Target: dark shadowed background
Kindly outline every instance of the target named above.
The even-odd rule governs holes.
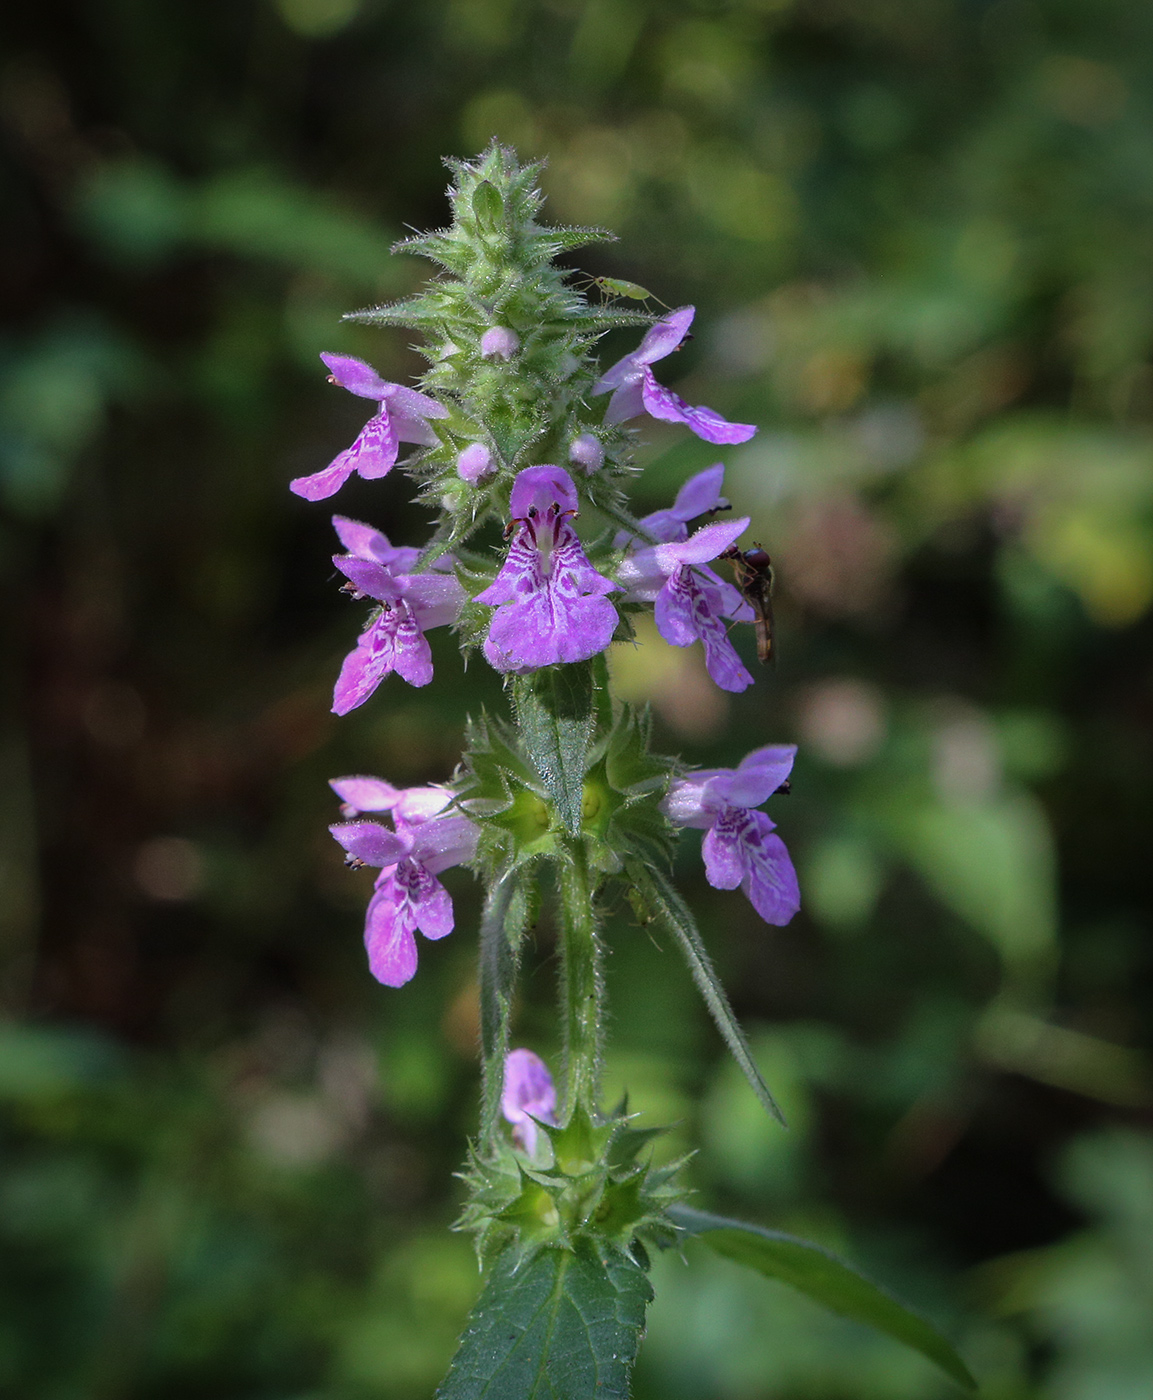
[[[0,1394],[27,1400],[419,1400],[432,1394],[478,1284],[468,1240],[448,1232],[476,1102],[475,887],[453,871],[459,925],[402,992],[372,982],[359,941],[367,878],[346,872],[328,835],[330,775],[367,770],[407,784],[450,776],[468,709],[502,704],[495,676],[436,633],[437,681],[419,692],[394,679],[343,722],[328,714],[331,680],[364,619],[332,578],[329,514],[286,490],[352,440],[364,406],[325,384],[319,350],[357,353],[393,380],[420,373],[403,335],[340,325],[341,312],[406,292],[427,269],[387,250],[406,229],[445,222],[443,154],[473,155],[495,135],[543,158],[551,219],[612,225],[620,243],[588,250],[580,266],[698,306],[697,338],[665,376],[685,396],[763,429],[726,453],[726,492],[778,563],[779,666],[736,699],[709,686],[700,659],[647,635],[613,660],[623,694],[654,703],[662,747],[712,766],[772,740],[802,745],[792,793],[772,810],[801,870],[804,912],[783,930],[703,882],[695,834],[683,838],[682,877],[792,1130],[768,1122],[721,1049],[678,957],[620,908],[612,912],[610,1090],[676,1130],[665,1151],[695,1146],[696,1203],[808,1233],[846,1251],[954,1334],[993,1400],[1145,1400],[1153,1391],[1153,1083],[1149,1075],[1153,766],[1153,8],[1137,0],[199,0],[59,0],[7,9],[0,55],[0,569],[3,583],[0,804]],[[693,1248],[657,1262],[658,1299],[636,1384],[639,1400],[932,1400],[950,1391],[919,1359]],[[637,507],[655,509],[716,449],[649,422]],[[345,488],[338,509],[419,543],[427,525],[402,474]],[[539,926],[517,1026],[521,1042],[552,1054],[552,933]]]

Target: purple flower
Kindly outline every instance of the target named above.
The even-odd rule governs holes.
[[[578,513],[578,495],[569,474],[557,466],[543,465],[521,470],[512,487],[510,510],[514,532],[505,561],[492,584],[475,598],[479,602],[497,607],[483,648],[488,661],[500,672],[526,672],[551,664],[583,661],[608,647],[617,622],[617,611],[604,595],[618,586],[593,569],[569,520]]]
[[[753,683],[753,677],[744,666],[729,639],[723,617],[751,621],[753,613],[736,590],[703,566],[718,557],[749,526],[748,518],[710,524],[696,531],[691,538],[642,547],[627,554],[620,567],[618,576],[630,599],[655,602],[655,621],[662,637],[673,646],[686,647],[698,639],[704,643],[706,666],[713,681],[726,691],[741,692]]]
[[[406,387],[382,380],[371,366],[350,356],[322,354],[321,358],[330,370],[330,380],[358,396],[377,400],[379,412],[369,420],[351,447],[342,452],[322,471],[292,481],[289,488],[296,494],[313,502],[333,495],[354,471],[367,480],[385,476],[396,462],[401,440],[435,447],[438,439],[425,420],[446,417],[449,411],[432,398]]]
[[[333,712],[342,716],[365,702],[393,669],[413,686],[425,686],[433,676],[431,650],[423,632],[454,621],[467,595],[453,574],[445,572],[411,573],[420,552],[410,547],[391,547],[386,536],[366,524],[335,516],[333,523],[349,554],[334,556],[334,563],[353,585],[354,596],[371,596],[383,605],[364,630],[352,652],[345,659],[334,690]],[[444,570],[452,567],[446,556],[438,562]]]
[[[770,924],[783,925],[797,912],[800,902],[796,873],[783,842],[774,833],[775,825],[765,813],[755,810],[780,788],[791,771],[796,752],[795,745],[766,746],[749,754],[736,769],[701,770],[674,782],[660,807],[675,824],[707,830],[702,847],[708,882],[718,889],[742,888],[761,917]]]
[[[483,480],[494,474],[497,468],[489,448],[481,442],[473,442],[463,449],[457,458],[456,469],[459,476],[471,485],[477,485]]]
[[[345,800],[344,811],[364,800],[373,804],[359,810],[391,810],[396,832],[374,821],[336,823],[328,828],[354,862],[381,867],[366,914],[365,941],[371,972],[383,984],[397,988],[411,979],[417,969],[416,929],[432,940],[442,938],[452,931],[454,922],[451,898],[435,875],[474,857],[479,831],[467,817],[439,815],[452,799],[450,790],[433,788],[397,790],[381,780],[364,777],[333,779],[332,786]]]
[[[708,407],[692,407],[677,395],[657,382],[649,366],[680,348],[695,314],[695,307],[687,306],[673,311],[650,327],[639,348],[613,365],[592,388],[593,395],[614,390],[604,420],[610,424],[624,422],[644,412],[659,420],[686,424],[702,440],[717,444],[733,444],[747,441],[758,431],[754,425],[730,423]]]
[[[551,1074],[543,1060],[529,1049],[513,1049],[506,1057],[501,1105],[502,1114],[513,1126],[513,1140],[530,1156],[534,1156],[539,1132],[538,1121],[555,1125],[556,1093]]]
[[[513,330],[502,326],[493,326],[483,334],[480,344],[480,353],[483,358],[509,361],[520,347],[520,338]]]

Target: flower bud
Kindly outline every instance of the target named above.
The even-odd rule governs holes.
[[[569,447],[568,456],[569,462],[591,476],[603,466],[605,455],[604,449],[598,439],[591,434],[585,433],[574,439]]]
[[[509,361],[520,347],[520,339],[514,331],[504,326],[494,326],[485,332],[481,339],[480,350],[483,358]]]
[[[494,474],[496,468],[489,448],[481,442],[473,442],[461,452],[457,459],[456,468],[458,475],[464,480],[474,486]]]

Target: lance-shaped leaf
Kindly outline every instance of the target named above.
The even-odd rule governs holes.
[[[584,775],[593,727],[594,690],[591,666],[587,662],[545,668],[531,675],[515,678],[514,701],[523,746],[531,758],[565,829],[575,835],[581,830]]]
[[[799,1290],[835,1313],[868,1325],[926,1356],[963,1388],[976,1391],[977,1383],[953,1346],[922,1317],[837,1255],[814,1243],[787,1234],[679,1205],[668,1209],[674,1224],[690,1235],[698,1235],[714,1252]]]
[[[721,1034],[753,1090],[767,1111],[784,1126],[784,1116],[759,1071],[744,1033],[730,1005],[690,911],[676,890],[660,871],[634,858],[626,862],[627,874],[648,910],[678,941],[699,989]]]
[[[505,1061],[509,1047],[510,1018],[521,945],[534,910],[536,878],[533,863],[527,863],[507,871],[496,880],[489,892],[481,925],[479,965],[480,1020],[484,1084],[481,1139],[490,1143],[497,1132]]]
[[[437,1394],[437,1400],[623,1400],[628,1400],[628,1377],[643,1330],[645,1309],[653,1294],[646,1275],[638,1265],[611,1250],[603,1260],[586,1240],[574,1249],[543,1249],[527,1261],[513,1248],[499,1256],[473,1312],[450,1371]]]

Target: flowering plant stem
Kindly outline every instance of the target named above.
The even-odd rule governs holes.
[[[392,672],[416,688],[433,681],[433,654],[425,632],[452,625],[466,653],[478,651],[504,678],[514,720],[472,720],[462,764],[448,783],[408,790],[360,773],[332,780],[345,819],[329,828],[352,866],[378,869],[364,924],[370,969],[382,984],[400,988],[418,972],[417,933],[434,942],[454,932],[453,899],[440,874],[467,864],[487,883],[478,959],[482,1077],[480,1128],[464,1177],[470,1190],[459,1226],[473,1230],[487,1280],[439,1400],[624,1400],[651,1293],[648,1253],[699,1232],[719,1250],[916,1346],[962,1381],[968,1375],[945,1341],[818,1247],[699,1212],[677,1214],[679,1162],[664,1164],[645,1154],[659,1130],[633,1128],[625,1112],[603,1113],[599,1100],[606,1014],[598,898],[606,881],[619,881],[640,922],[657,921],[679,946],[730,1049],[767,1110],[780,1116],[722,989],[693,916],[668,876],[678,827],[700,829],[707,878],[717,890],[741,890],[766,923],[786,924],[800,907],[796,873],[763,803],[788,787],[795,747],[766,744],[733,768],[694,772],[649,748],[650,717],[613,697],[606,652],[636,636],[629,617],[649,609],[662,638],[677,648],[702,643],[706,670],[720,688],[736,694],[754,683],[729,636],[729,623],[754,621],[744,596],[708,566],[733,554],[748,517],[711,518],[725,509],[722,462],[692,476],[668,508],[634,519],[622,488],[634,471],[635,418],[680,424],[711,444],[742,444],[757,430],[685,401],[655,378],[652,367],[685,344],[695,309],[681,306],[661,318],[588,301],[555,258],[605,234],[540,225],[536,171],[496,144],[475,162],[453,162],[452,227],[400,245],[432,259],[441,271],[423,293],[351,318],[418,331],[430,365],[419,391],[384,380],[362,360],[326,353],[332,383],[378,406],[351,447],[291,488],[306,501],[328,499],[354,475],[373,482],[400,466],[439,515],[426,547],[395,545],[374,525],[334,515],[344,592],[374,607],[335,684],[333,711],[343,715],[365,703]],[[558,893],[559,1029],[565,1063],[560,1101],[547,1064],[529,1048],[510,1046],[520,952],[538,907],[543,863],[554,866]],[[592,348],[608,330],[645,326],[642,343],[601,375]],[[585,511],[620,528],[599,538],[576,528]],[[635,300],[635,284],[603,280],[602,289]],[[401,463],[402,442],[418,449]]]
[[[591,1112],[596,1112],[603,1047],[604,1002],[603,959],[593,890],[583,841],[568,842],[567,858],[559,868],[560,900],[561,1002],[563,1010],[565,1073],[560,1121],[567,1121],[579,1103]]]

